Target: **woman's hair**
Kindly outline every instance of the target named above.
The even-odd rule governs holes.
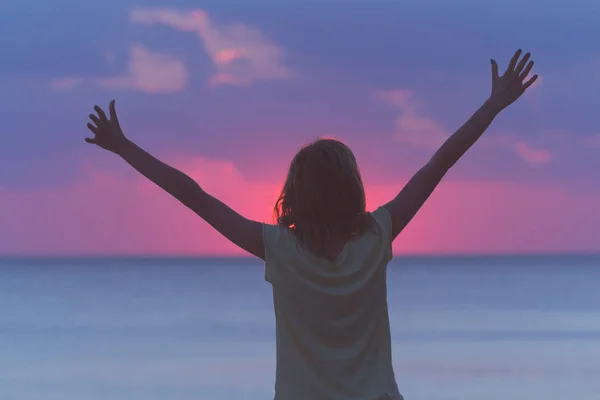
[[[331,139],[318,139],[302,148],[292,160],[285,183],[274,209],[277,225],[291,228],[302,244],[321,256],[327,244],[334,240],[346,241],[366,231],[371,225],[371,219],[366,210],[366,199],[362,180],[356,160],[351,150],[342,142]]]

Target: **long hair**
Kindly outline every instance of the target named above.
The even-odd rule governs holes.
[[[302,148],[292,160],[287,177],[274,209],[277,224],[292,229],[301,243],[319,255],[323,255],[327,245],[333,241],[346,241],[365,232],[371,225],[371,219],[366,210],[366,201],[364,187],[357,163],[353,153],[346,145],[339,141],[331,139],[318,139]]]

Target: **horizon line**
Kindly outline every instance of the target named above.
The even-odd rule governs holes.
[[[0,254],[0,260],[38,260],[42,259],[49,260],[71,260],[100,259],[163,260],[169,259],[174,260],[254,260],[259,258],[249,255],[196,255],[174,254],[67,254]],[[394,254],[393,257],[403,259],[421,259],[426,258],[430,259],[441,258],[499,258],[522,257],[534,258],[545,257],[600,257],[600,251],[580,252],[523,252],[483,253],[425,253],[403,254]]]

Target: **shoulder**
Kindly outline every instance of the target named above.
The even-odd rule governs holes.
[[[262,228],[265,256],[265,279],[272,284],[277,274],[277,271],[295,249],[295,244],[292,230],[283,226],[268,224],[263,224],[263,230]]]
[[[382,232],[391,234],[392,223],[391,216],[388,210],[383,206],[381,206],[374,211],[370,213],[372,217],[378,230],[382,231]]]
[[[277,225],[268,224],[264,223],[262,229],[263,240],[265,245],[265,250],[276,250],[277,247],[286,244],[290,242],[292,232],[289,228]]]
[[[371,213],[375,226],[377,237],[378,235],[378,241],[381,245],[382,251],[384,251],[386,256],[387,262],[393,258],[392,241],[393,241],[392,222],[391,215],[385,206],[381,206],[372,212]]]

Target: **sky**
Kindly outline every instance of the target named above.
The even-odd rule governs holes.
[[[272,223],[272,209],[290,161],[301,145],[320,136],[337,137],[354,149],[364,177],[370,210],[390,200],[435,151],[489,96],[491,79],[490,57],[497,60],[502,70],[516,49],[531,51],[539,81],[517,102],[499,116],[481,140],[458,163],[394,245],[396,254],[442,254],[600,252],[600,41],[600,26],[594,18],[598,6],[592,1],[498,2],[467,0],[285,0],[193,0],[151,1],[11,0],[0,2],[0,88],[0,118],[3,134],[0,151],[0,255],[243,255],[208,225],[137,174],[121,159],[85,142],[87,117],[96,103],[105,107],[114,97],[125,134],[149,152],[192,176],[203,188],[249,218]]]

